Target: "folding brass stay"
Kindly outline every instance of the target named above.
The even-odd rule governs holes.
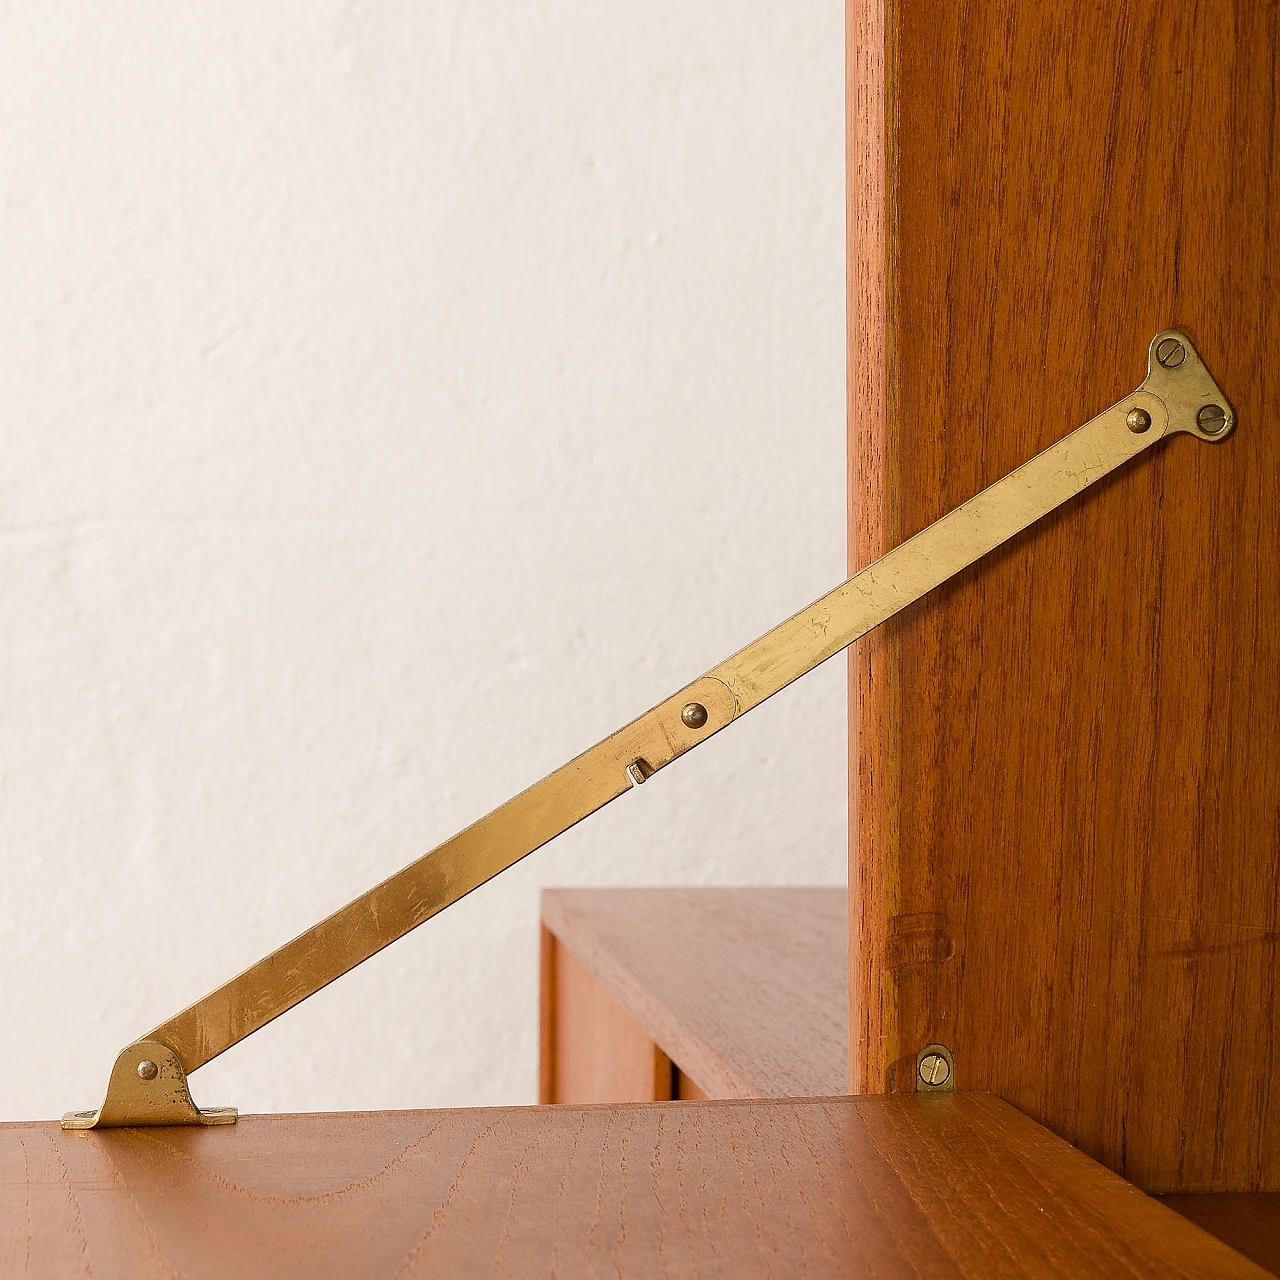
[[[218,1055],[703,741],[1160,439],[1179,431],[1213,442],[1225,438],[1235,424],[1235,414],[1186,335],[1165,329],[1150,344],[1147,378],[1137,390],[928,527],[675,694],[124,1049],[115,1062],[102,1108],[64,1115],[62,1128],[232,1123],[235,1109],[199,1109],[191,1101],[186,1076]]]

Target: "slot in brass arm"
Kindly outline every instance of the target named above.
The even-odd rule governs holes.
[[[63,1128],[142,1125],[231,1123],[235,1109],[197,1109],[189,1095],[187,1075],[686,752],[1165,436],[1182,431],[1206,440],[1222,440],[1234,427],[1235,414],[1185,334],[1165,329],[1150,344],[1147,377],[1137,390],[899,546],[664,701],[124,1049],[116,1060],[101,1109],[64,1115]]]

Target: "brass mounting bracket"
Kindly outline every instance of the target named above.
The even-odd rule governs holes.
[[[69,1112],[62,1117],[61,1126],[64,1130],[103,1127],[181,1125],[213,1125],[235,1123],[237,1108],[197,1108],[191,1098],[184,1066],[176,1051],[159,1041],[145,1038],[128,1046],[119,1054],[113,1067],[103,1105],[95,1111]]]
[[[199,1109],[190,1100],[187,1075],[703,741],[1160,439],[1179,431],[1207,441],[1222,441],[1236,424],[1234,412],[1186,335],[1168,328],[1150,342],[1147,377],[1135,391],[934,523],[654,708],[299,936],[123,1050],[111,1074],[104,1105],[96,1111],[69,1112],[61,1122],[68,1129],[137,1125],[233,1123],[235,1109]]]

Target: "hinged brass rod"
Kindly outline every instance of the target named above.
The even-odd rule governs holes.
[[[102,1108],[65,1115],[63,1128],[130,1125],[227,1123],[235,1120],[235,1109],[200,1110],[190,1100],[187,1075],[680,756],[1137,454],[1174,431],[1221,441],[1234,425],[1234,413],[1185,335],[1165,329],[1150,344],[1147,378],[1136,391],[937,521],[675,694],[127,1047],[117,1058]]]

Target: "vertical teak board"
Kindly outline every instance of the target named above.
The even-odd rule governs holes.
[[[1126,468],[871,635],[851,656],[851,1088],[857,1093],[913,1090],[916,1050],[934,1040],[954,1050],[958,1088],[991,1090],[1149,1191],[1280,1189],[1280,1019],[1280,317],[1280,192],[1276,100],[1280,11],[1275,0],[1048,5],[1036,0],[849,0],[850,514],[852,568],[867,563],[1110,404],[1143,379],[1148,340],[1167,324],[1186,329],[1239,413],[1235,436],[1217,447],[1179,436]]]
[[[569,948],[543,925],[541,938],[539,1102],[584,1104],[666,1101],[673,1097],[673,1069],[671,1061]]]

